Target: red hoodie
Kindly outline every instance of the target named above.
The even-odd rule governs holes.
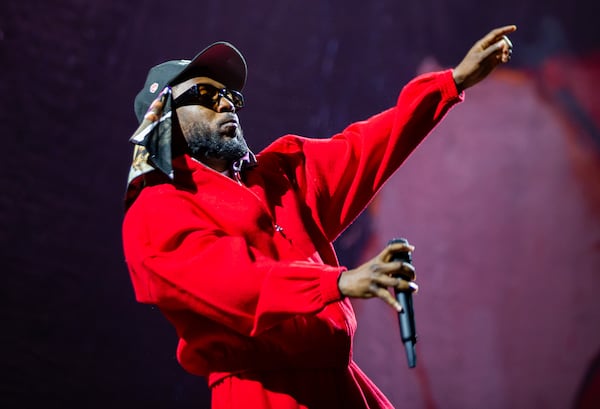
[[[212,391],[212,408],[388,408],[392,405],[352,361],[352,338],[357,324],[349,300],[341,297],[337,285],[338,276],[345,268],[339,266],[331,242],[356,218],[386,181],[454,104],[460,100],[450,71],[421,75],[409,83],[400,94],[397,106],[364,121],[355,123],[330,139],[311,139],[290,135],[278,139],[257,156],[258,165],[241,173],[241,184],[184,155],[173,160],[175,179],[169,182],[158,175],[147,175],[146,186],[124,216],[123,233],[125,255],[138,302],[156,304],[175,327],[180,339],[177,352],[179,362],[188,372],[207,377]]]

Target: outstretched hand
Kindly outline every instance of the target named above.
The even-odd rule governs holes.
[[[338,281],[338,285],[341,295],[354,298],[367,298],[378,297],[400,312],[402,308],[393,295],[390,293],[389,288],[393,288],[401,291],[414,291],[418,290],[418,286],[413,282],[415,279],[415,269],[409,262],[395,261],[391,261],[394,255],[399,252],[411,252],[415,248],[407,243],[397,243],[389,244],[379,255],[357,268],[346,271],[342,273]]]
[[[478,83],[486,77],[501,63],[506,63],[510,60],[512,52],[512,44],[506,35],[515,31],[516,25],[509,25],[492,30],[484,37],[475,43],[460,63],[453,69],[453,76],[459,93],[468,88]]]

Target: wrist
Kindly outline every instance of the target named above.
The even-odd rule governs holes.
[[[458,95],[464,91],[465,87],[463,86],[464,82],[464,80],[463,76],[459,73],[458,73],[456,69],[452,69],[452,75],[457,91]]]
[[[342,289],[341,283],[342,277],[347,270],[345,269],[342,270],[341,269],[337,279],[337,286],[340,297],[342,299],[346,297]]]

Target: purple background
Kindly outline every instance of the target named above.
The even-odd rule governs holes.
[[[467,97],[397,173],[368,210],[337,243],[343,263],[353,265],[372,256],[393,236],[405,236],[418,247],[414,257],[422,290],[415,299],[419,336],[417,369],[407,370],[394,316],[378,300],[355,303],[359,322],[355,359],[399,408],[571,408],[586,371],[600,347],[600,158],[600,119],[598,91],[600,33],[594,1],[506,1],[492,5],[474,0],[403,2],[395,1],[149,1],[3,0],[0,15],[1,109],[4,153],[0,184],[0,245],[3,263],[2,308],[0,407],[95,407],[207,408],[208,394],[204,381],[185,374],[175,361],[175,333],[155,308],[135,303],[121,248],[122,199],[132,150],[127,140],[136,125],[132,103],[149,67],[167,59],[188,58],[213,41],[229,40],[242,50],[248,62],[247,108],[240,114],[247,138],[255,152],[285,132],[323,138],[394,103],[400,87],[419,71],[454,66],[476,39],[493,27],[509,23],[518,24],[513,62],[480,86],[468,92]]]

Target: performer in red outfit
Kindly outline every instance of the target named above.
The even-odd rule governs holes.
[[[310,139],[293,135],[282,136],[255,157],[244,140],[236,112],[244,106],[240,92],[246,80],[246,64],[241,54],[229,43],[215,43],[190,61],[169,61],[151,69],[144,87],[134,101],[140,125],[132,140],[136,145],[129,183],[123,233],[125,255],[138,302],[156,304],[175,327],[180,338],[177,353],[180,364],[191,373],[207,377],[212,393],[212,408],[391,408],[391,404],[352,361],[352,340],[356,324],[349,297],[382,299],[396,309],[400,307],[388,288],[410,291],[416,287],[414,269],[409,263],[390,261],[396,251],[412,251],[412,246],[400,243],[388,246],[377,256],[355,270],[339,266],[331,243],[355,219],[391,175],[455,103],[462,100],[462,91],[487,76],[498,64],[509,61],[512,46],[505,35],[515,30],[513,25],[494,30],[476,43],[456,69],[423,75],[410,82],[400,93],[396,106],[365,121],[355,123],[330,139]]]

